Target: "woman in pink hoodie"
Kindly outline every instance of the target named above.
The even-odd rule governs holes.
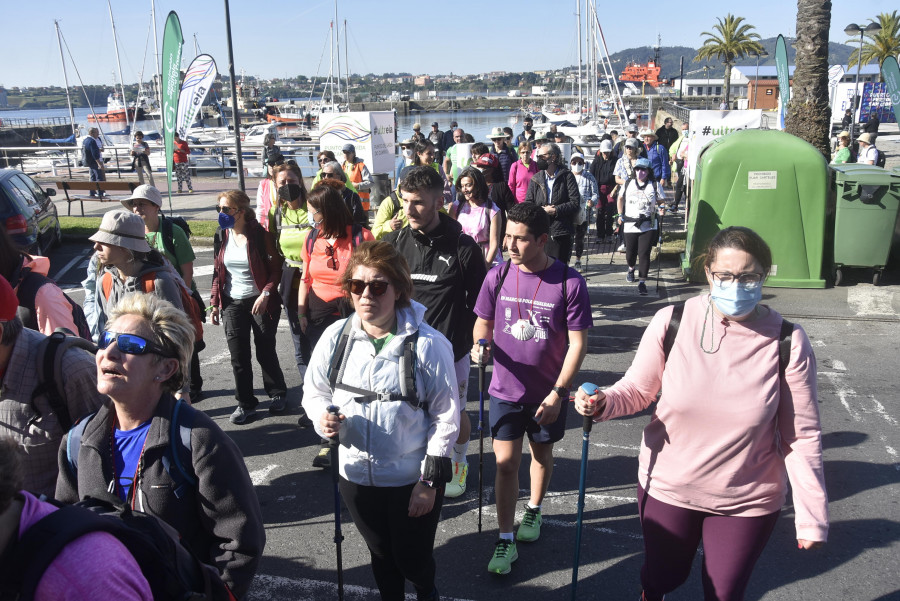
[[[699,542],[703,543],[703,583],[706,599],[737,600],[742,598],[752,571],[775,526],[791,484],[798,548],[811,550],[824,544],[829,529],[821,445],[821,428],[817,406],[816,361],[808,338],[801,326],[788,323],[774,310],[760,303],[762,286],[773,262],[770,249],[754,231],[741,227],[730,227],[719,232],[710,243],[704,266],[710,291],[685,302],[675,336],[666,343],[667,331],[676,323],[671,306],[658,311],[645,332],[634,360],[623,378],[607,390],[589,396],[580,389],[576,396],[576,411],[600,421],[633,414],[649,407],[663,391],[642,441],[639,462],[638,501],[646,554],[641,572],[644,600],[659,601],[687,579]],[[789,359],[782,365],[782,339],[790,346]]]
[[[523,202],[527,192],[529,184],[533,176],[538,170],[536,165],[531,156],[532,150],[532,146],[530,142],[524,142],[518,148],[520,159],[513,164],[510,169],[508,181],[508,186],[513,192],[518,203]]]

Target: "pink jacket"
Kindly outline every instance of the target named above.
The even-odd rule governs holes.
[[[58,328],[66,328],[77,335],[78,330],[73,318],[72,307],[57,284],[53,283],[48,283],[41,286],[37,291],[35,298],[34,316],[37,322],[38,331],[48,336]],[[50,259],[43,256],[37,256],[23,255],[23,267],[29,267],[33,273],[48,276],[50,265]]]
[[[526,168],[520,159],[511,165],[508,181],[508,186],[513,192],[518,203],[524,202],[529,184],[533,176],[538,170],[535,161],[531,161]]]
[[[651,421],[644,430],[639,462],[639,481],[653,498],[674,506],[733,516],[759,516],[778,511],[784,505],[790,480],[793,498],[797,539],[825,541],[828,533],[828,510],[824,479],[816,380],[816,361],[807,336],[799,325],[793,331],[790,359],[783,382],[779,375],[778,341],[782,318],[775,310],[751,322],[735,322],[706,316],[710,296],[706,294],[687,300],[677,338],[666,363],[662,344],[673,307],[660,309],[646,329],[633,362],[623,378],[605,392],[608,400],[601,421],[633,414],[649,407],[663,391]],[[715,348],[710,354],[701,348],[700,337],[706,322],[704,349]]]

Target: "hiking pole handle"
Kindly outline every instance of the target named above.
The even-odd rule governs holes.
[[[583,383],[580,388],[587,395],[591,396],[597,393],[599,389],[597,385],[590,383]],[[584,416],[583,423],[583,429],[584,433],[590,433],[594,422],[593,419],[593,415],[589,416]]]
[[[339,415],[339,407],[335,405],[329,405],[327,408],[328,413],[336,417],[340,416]],[[339,443],[339,435],[337,434],[329,439],[329,447],[336,447]]]

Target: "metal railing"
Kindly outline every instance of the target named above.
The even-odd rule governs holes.
[[[72,121],[67,117],[51,117],[29,118],[4,118],[0,112],[0,126],[4,129],[9,129],[42,126],[61,126],[70,125]]]

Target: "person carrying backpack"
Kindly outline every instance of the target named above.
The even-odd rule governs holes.
[[[63,435],[76,420],[98,409],[103,403],[103,397],[96,389],[97,373],[93,356],[86,350],[91,344],[82,339],[57,333],[50,337],[25,327],[17,314],[18,302],[12,288],[4,278],[0,278],[0,401],[0,436],[11,437],[27,453],[23,458],[25,488],[37,494],[53,495],[57,473],[56,452]]]
[[[140,567],[127,548],[112,535],[105,532],[91,532],[67,544],[48,564],[35,583],[27,582],[28,574],[6,572],[22,552],[19,541],[28,535],[29,530],[58,509],[53,504],[40,500],[28,490],[23,473],[23,453],[13,439],[0,434],[0,556],[3,560],[0,570],[0,599],[15,598],[24,601],[93,601],[104,598],[120,601],[149,601],[153,599],[151,588]],[[23,586],[33,586],[30,595]],[[24,576],[26,581],[15,582]]]
[[[96,360],[98,391],[108,397],[110,402],[72,428],[59,446],[58,462],[61,467],[54,497],[64,503],[74,503],[87,496],[102,498],[109,491],[130,508],[156,517],[176,530],[184,544],[204,563],[216,567],[223,581],[237,599],[247,594],[265,546],[265,533],[258,500],[239,448],[209,417],[174,397],[187,377],[194,336],[193,324],[182,310],[155,295],[138,293],[123,296],[109,315],[106,331],[101,335]]]
[[[406,260],[387,241],[365,241],[354,250],[341,277],[342,288],[354,305],[355,314],[328,327],[315,349],[305,380],[303,405],[320,435],[340,441],[337,453],[340,493],[370,551],[372,569],[382,600],[404,599],[405,582],[412,582],[419,600],[437,601],[433,547],[446,485],[451,476],[450,455],[457,433],[460,408],[451,346],[447,339],[424,321],[426,307],[412,300],[413,286]]]
[[[12,287],[18,297],[19,315],[26,327],[49,335],[61,327],[72,334],[89,338],[90,334],[84,314],[80,306],[69,298],[49,276],[50,258],[39,256],[32,256],[21,251],[15,244],[4,227],[0,226],[0,273]]]
[[[162,204],[162,194],[153,186],[145,184],[137,187],[129,198],[121,201],[125,209],[139,216],[144,222],[145,236],[150,246],[160,252],[172,265],[189,288],[200,315],[205,319],[205,306],[193,279],[193,263],[196,257],[189,240],[190,229],[183,217],[166,217],[161,210]],[[199,352],[205,348],[203,341],[199,339],[192,355],[191,364],[190,392],[191,402],[198,402],[202,397],[202,376],[200,370]]]
[[[773,266],[771,250],[758,234],[745,227],[729,227],[714,235],[704,256],[709,290],[681,305],[664,307],[655,314],[624,377],[605,391],[589,396],[580,389],[576,394],[575,410],[597,422],[633,415],[655,404],[654,414],[643,432],[639,463],[637,497],[646,553],[640,573],[644,601],[658,601],[687,580],[700,541],[703,545],[702,577],[705,599],[742,599],[755,564],[776,526],[791,485],[797,547],[807,550],[823,546],[829,531],[828,502],[825,487],[817,390],[816,358],[804,329],[785,320],[773,309],[761,303],[763,283]],[[687,598],[700,598],[698,592],[683,592]]]

